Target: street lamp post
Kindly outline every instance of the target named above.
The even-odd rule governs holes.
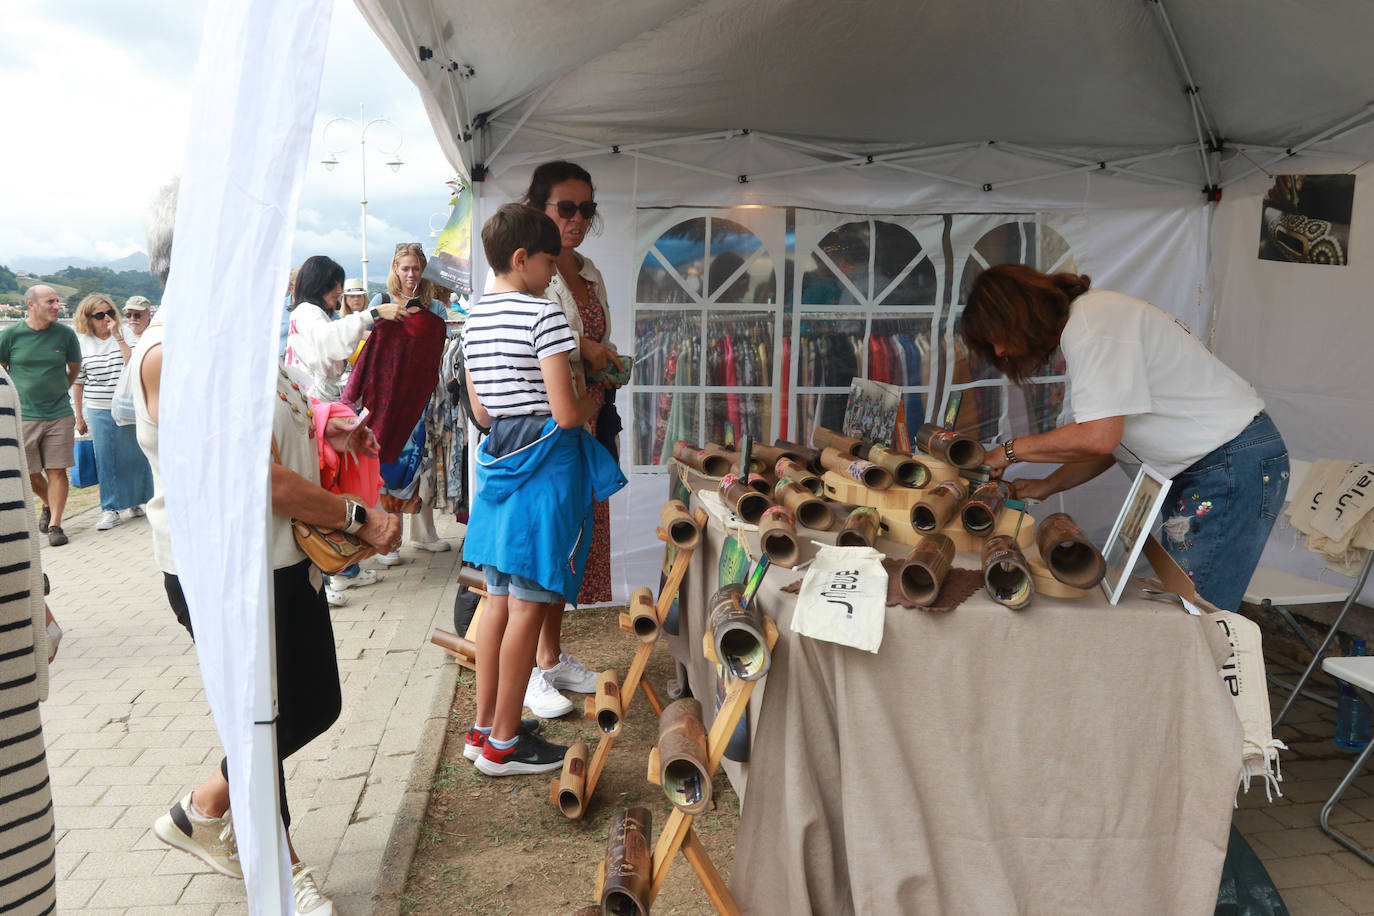
[[[324,141],[330,127],[339,122],[348,122],[359,129],[361,188],[362,278],[364,289],[368,289],[368,268],[366,220],[367,216],[366,167],[366,137],[368,130],[376,124],[383,123],[390,125],[394,129],[396,125],[389,119],[382,116],[369,121],[365,117],[364,105],[360,103],[360,115],[358,120],[343,116],[333,118],[324,125],[321,136]],[[399,138],[397,144],[389,153],[390,157],[385,163],[395,172],[404,164],[398,153],[400,143]],[[336,155],[345,148],[340,147],[336,149],[330,149],[325,158],[320,161],[329,171],[340,162]],[[383,149],[384,155],[388,151]]]

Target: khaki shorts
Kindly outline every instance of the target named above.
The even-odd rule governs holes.
[[[24,445],[30,473],[39,473],[47,469],[65,469],[74,466],[74,415],[51,420],[23,422]]]

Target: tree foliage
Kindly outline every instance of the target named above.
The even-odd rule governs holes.
[[[5,265],[0,265],[0,292],[7,292],[18,291],[20,287],[17,280],[16,274]]]
[[[160,304],[162,290],[160,280],[145,271],[130,270],[117,272],[105,267],[92,267],[80,268],[70,266],[53,274],[43,276],[41,280],[74,288],[76,292],[70,299],[69,303],[73,308],[88,294],[99,292],[109,295],[120,306],[131,296],[140,295],[147,297],[153,304]]]

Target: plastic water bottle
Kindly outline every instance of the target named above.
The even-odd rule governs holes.
[[[1335,740],[1342,747],[1353,750],[1361,750],[1369,743],[1371,725],[1369,708],[1359,697],[1354,688],[1345,682],[1341,682],[1337,713],[1337,720]],[[1355,637],[1352,641],[1351,656],[1362,656],[1366,655],[1366,640]]]

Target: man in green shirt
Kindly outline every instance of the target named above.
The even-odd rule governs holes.
[[[33,490],[44,503],[38,528],[48,534],[51,546],[62,546],[69,540],[60,526],[69,488],[67,471],[74,463],[74,415],[68,392],[81,367],[81,350],[77,336],[70,327],[57,323],[62,304],[55,290],[46,285],[34,285],[26,293],[27,319],[0,334],[0,364],[9,374],[18,392],[23,421],[24,442]]]

